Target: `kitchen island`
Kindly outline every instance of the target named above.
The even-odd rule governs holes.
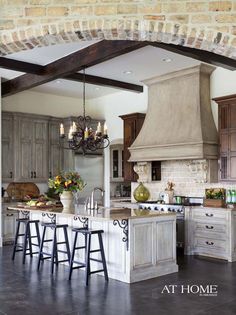
[[[11,210],[15,210],[19,211],[20,217],[28,217],[31,219],[37,219],[44,222],[48,221],[63,224],[68,224],[69,227],[68,232],[70,244],[72,244],[73,234],[71,227],[86,227],[104,230],[103,239],[104,247],[108,270],[108,277],[114,279],[124,282],[131,283],[152,278],[179,271],[176,262],[176,215],[172,213],[166,213],[155,211],[136,209],[102,208],[98,210],[85,211],[83,206],[78,206],[68,212],[63,212],[63,208],[33,209],[18,205],[7,209]],[[92,239],[92,248],[97,248],[97,239]],[[97,269],[97,263],[93,261],[92,269]],[[78,253],[78,259],[83,259],[83,253]],[[78,242],[82,241],[82,237]],[[94,254],[94,258],[97,258]]]

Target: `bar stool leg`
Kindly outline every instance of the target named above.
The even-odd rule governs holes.
[[[69,274],[69,280],[71,280],[72,273],[73,269],[73,263],[75,254],[75,250],[77,242],[78,232],[75,232],[74,240],[73,245],[72,251],[70,259]]]
[[[102,261],[104,272],[105,280],[108,281],[108,276],[107,267],[106,263],[104,250],[102,238],[102,236],[99,232],[98,237],[99,242],[101,253]]]
[[[30,256],[32,259],[33,256],[32,251],[32,247],[31,234],[30,225],[28,228],[28,240],[29,246]]]
[[[16,259],[15,258],[16,249],[18,241],[18,237],[20,226],[20,221],[17,222],[17,227],[14,241],[13,250],[12,256],[12,260]]]
[[[63,227],[65,242],[66,242],[65,246],[66,245],[67,254],[68,262],[70,262],[70,250],[68,237],[67,228]]]
[[[87,248],[86,259],[86,264],[85,268],[86,276],[86,287],[88,284],[88,280],[90,273],[90,255],[91,239],[91,234],[88,235],[88,236],[86,248]]]
[[[29,231],[29,225],[27,222],[25,229],[24,239],[23,244],[23,257],[22,261],[24,265],[25,263],[26,253],[28,241]]]
[[[45,225],[43,229],[42,238],[40,244],[39,252],[38,261],[38,271],[40,267],[41,260],[43,257],[43,253],[42,255],[43,250],[43,246],[45,237],[46,230],[46,226]]]
[[[56,257],[56,248],[57,244],[55,243],[57,243],[56,234],[57,230],[56,232],[57,229],[55,227],[54,231],[54,235],[53,238],[52,247],[51,262],[51,274],[53,274],[54,270],[54,261]]]
[[[38,223],[35,222],[36,235],[37,237],[38,245],[40,248],[40,235]]]
[[[58,255],[57,240],[57,235],[55,235],[55,263],[58,268]]]
[[[87,256],[87,243],[88,235],[86,234],[84,234],[85,238],[85,259]],[[90,275],[90,269],[91,271],[90,266],[90,261],[89,259],[88,266],[88,271]]]

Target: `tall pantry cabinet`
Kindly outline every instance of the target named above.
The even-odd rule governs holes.
[[[218,114],[219,136],[220,147],[219,154],[219,160],[220,164],[219,177],[221,181],[236,181],[236,93],[235,95],[231,95],[217,98],[213,99],[219,105]]]

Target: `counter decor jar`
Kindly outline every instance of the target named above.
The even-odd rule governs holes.
[[[150,196],[150,193],[148,189],[144,186],[142,182],[141,181],[134,191],[133,194],[134,199],[138,202],[144,202],[148,200]]]
[[[68,191],[64,190],[60,195],[60,200],[63,206],[63,212],[69,211],[71,209],[73,201],[73,195],[71,191]]]

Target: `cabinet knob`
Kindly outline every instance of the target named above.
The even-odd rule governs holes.
[[[212,242],[206,241],[206,244],[209,245],[214,245],[214,242]]]
[[[215,227],[211,226],[206,225],[206,227],[205,225],[206,229],[213,229]]]
[[[206,213],[204,214],[208,217],[212,217],[215,216],[211,213],[212,214]]]

